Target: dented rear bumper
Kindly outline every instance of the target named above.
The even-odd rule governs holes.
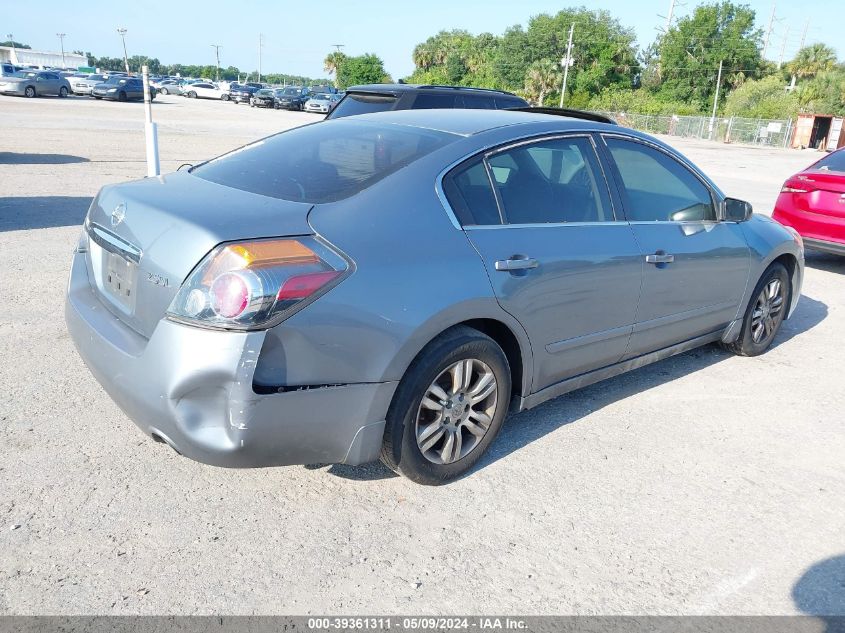
[[[315,463],[338,463],[359,464],[377,459],[381,445],[386,412],[397,383],[393,382],[341,385],[290,390],[283,393],[259,394],[253,390],[253,374],[264,340],[265,332],[228,332],[185,326],[165,319],[160,322],[149,339],[142,337],[107,310],[91,288],[83,254],[74,254],[65,314],[69,332],[86,365],[119,407],[146,433],[159,438],[184,455],[199,462],[226,467],[249,467]]]

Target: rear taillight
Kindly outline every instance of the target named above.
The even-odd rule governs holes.
[[[784,185],[781,191],[782,193],[786,192],[787,193],[806,193],[810,191],[809,189],[800,188],[791,186]]]
[[[813,182],[804,176],[795,176],[787,180],[784,184],[781,191],[783,193],[807,193],[812,191],[815,189],[808,183]]]
[[[168,316],[176,320],[204,326],[228,329],[260,329],[273,326],[291,315],[339,283],[350,270],[350,264],[343,256],[317,238],[304,237],[293,239],[258,240],[220,245],[207,255],[187,278],[169,308]]]

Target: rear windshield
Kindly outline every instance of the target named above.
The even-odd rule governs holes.
[[[841,172],[845,173],[845,151],[837,151],[830,154],[816,163],[813,168],[817,170],[831,171],[836,172]]]
[[[337,118],[362,114],[392,110],[398,99],[396,96],[358,93],[349,93],[338,105],[328,118],[334,119]]]
[[[418,128],[356,121],[340,121],[331,123],[319,123],[296,128],[267,138],[229,153],[190,170],[195,176],[226,186],[274,198],[311,203],[331,202],[349,197],[367,188],[390,174],[458,138],[452,134]]]

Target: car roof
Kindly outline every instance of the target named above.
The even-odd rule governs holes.
[[[557,130],[563,129],[568,130],[603,129],[619,131],[619,127],[615,125],[565,116],[514,110],[474,109],[412,109],[378,112],[346,117],[337,120],[356,119],[435,130],[465,136],[475,135],[489,130],[508,126],[544,123]]]
[[[386,84],[368,84],[351,86],[346,89],[347,92],[368,92],[398,94],[406,92],[417,91],[439,91],[443,92],[454,91],[463,92],[484,93],[506,95],[518,97],[517,95],[506,91],[472,87],[430,84],[426,84],[384,83]]]

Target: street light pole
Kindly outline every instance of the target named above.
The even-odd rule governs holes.
[[[216,66],[217,64],[216,73],[216,81],[220,82],[219,81],[220,63],[219,53],[219,49],[223,46],[222,45],[212,44],[211,46],[215,48],[216,52]]]
[[[14,39],[14,35],[10,32],[7,36],[7,37],[10,42],[10,43],[12,50],[12,56],[14,59],[10,60],[14,63],[17,63],[17,56],[14,44],[15,44]]]
[[[64,50],[63,41],[66,35],[65,33],[56,33],[57,36],[60,40],[61,51],[62,57],[62,63],[63,69],[66,69],[65,53]]]
[[[125,69],[127,74],[130,73],[127,53],[125,41],[125,35],[127,32],[127,28],[121,27],[116,30],[121,36],[123,44],[124,55]]]

